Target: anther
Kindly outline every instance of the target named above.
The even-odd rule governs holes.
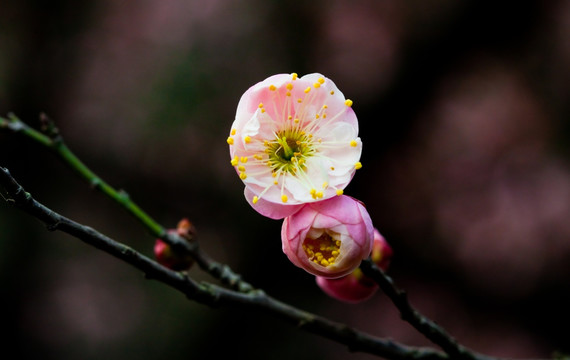
[[[227,143],[230,145],[233,145],[234,143],[234,139],[232,137],[228,137],[227,139]]]
[[[287,195],[283,194],[281,197],[282,202],[285,203],[289,200],[288,199]]]
[[[237,130],[235,128],[231,130],[231,135],[235,135]]]
[[[343,195],[343,190],[341,189],[337,189],[336,192],[337,196],[339,196]]]
[[[292,80],[296,80],[298,78],[298,74],[296,73],[292,73]]]
[[[241,172],[245,172],[245,167],[243,165],[239,165],[241,166],[238,166],[238,170]]]
[[[350,146],[355,147],[357,146],[357,142],[354,140],[353,140],[350,142]]]
[[[252,200],[253,204],[256,204],[257,203],[259,199],[258,196],[254,196]]]
[[[239,175],[240,179],[244,180],[248,177],[247,176],[245,172],[241,172]]]
[[[270,85],[269,88],[270,91],[275,91],[276,89],[277,88],[273,85]]]
[[[240,161],[243,163],[247,163],[248,159],[248,157],[246,156],[242,156],[241,158],[240,156]]]
[[[321,83],[317,82],[316,82],[312,85],[316,88],[319,88],[321,85]]]
[[[349,107],[351,107],[353,103],[353,101],[349,99],[348,98],[345,102],[345,105]]]
[[[238,164],[238,158],[237,156],[235,157],[231,160],[231,165],[233,166],[237,166]]]
[[[293,85],[290,83],[289,82],[286,86],[287,91],[288,90],[292,90],[293,89]]]
[[[326,81],[325,80],[323,77],[320,77],[318,80],[319,83],[322,84]]]
[[[250,143],[251,141],[251,137],[249,136],[245,136],[244,139],[245,143]]]
[[[306,93],[310,92],[311,88],[312,87],[308,87],[303,91]]]
[[[362,168],[362,166],[361,162],[357,162],[356,164],[355,162],[355,169],[357,170]]]

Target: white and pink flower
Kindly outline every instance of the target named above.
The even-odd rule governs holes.
[[[227,141],[230,147],[231,162],[240,178],[244,182],[246,200],[262,215],[275,219],[283,218],[296,212],[306,203],[317,202],[343,194],[343,190],[351,180],[356,170],[363,166],[359,162],[362,146],[358,133],[357,117],[351,107],[352,101],[345,98],[332,81],[317,73],[299,77],[295,74],[281,74],[272,76],[248,89],[240,99],[235,118]]]
[[[370,256],[374,237],[373,233],[374,229],[369,215],[362,203],[350,197],[343,195],[326,200],[304,204],[301,209],[284,219],[281,234],[283,251],[292,263],[312,274],[327,278],[338,278],[349,274],[359,266],[362,260]]]

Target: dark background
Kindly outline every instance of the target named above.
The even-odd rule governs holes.
[[[570,174],[569,159],[570,1],[519,1],[512,4],[480,1],[261,1],[0,1],[0,114],[14,113],[36,128],[40,111],[55,119],[69,146],[99,175],[128,194],[161,223],[173,228],[182,216],[194,221],[203,248],[269,294],[300,307],[384,337],[414,345],[429,344],[400,318],[389,301],[380,293],[364,304],[346,305],[327,297],[317,288],[312,277],[288,262],[280,247],[280,222],[258,216],[243,199],[243,186],[230,165],[226,140],[239,98],[247,88],[273,74],[319,72],[332,79],[346,96],[353,99],[363,143],[363,166],[345,192],[365,202],[375,224],[396,251],[390,272],[418,309],[444,327],[463,344],[486,354],[514,358],[550,357],[554,351],[570,352],[570,286]],[[309,334],[260,312],[235,308],[212,309],[192,302],[163,284],[144,279],[138,271],[60,232],[49,233],[38,221],[0,203],[0,304],[2,311],[2,346],[16,351],[20,358],[67,359],[194,359],[243,356],[250,359],[373,359],[366,354],[351,354],[345,347]],[[110,200],[92,190],[49,152],[26,138],[0,131],[0,162],[40,201],[64,215],[92,227],[151,256],[154,241],[138,223]],[[193,278],[211,280],[197,269],[191,270]]]

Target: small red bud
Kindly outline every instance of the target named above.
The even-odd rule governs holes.
[[[194,261],[190,255],[186,254],[182,255],[173,251],[170,245],[160,239],[156,239],[154,247],[154,254],[157,262],[166,267],[172,270],[177,271],[181,271],[188,270],[193,265]],[[177,233],[182,237],[178,230],[168,230],[169,233]]]

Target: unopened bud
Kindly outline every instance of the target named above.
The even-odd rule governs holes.
[[[177,271],[182,271],[190,269],[194,262],[193,258],[188,254],[181,254],[174,251],[169,244],[160,239],[156,239],[154,247],[154,254],[157,262],[166,267],[172,270]],[[170,233],[176,233],[183,237],[187,237],[180,233],[180,223],[179,228],[175,230],[173,229],[167,231]]]

